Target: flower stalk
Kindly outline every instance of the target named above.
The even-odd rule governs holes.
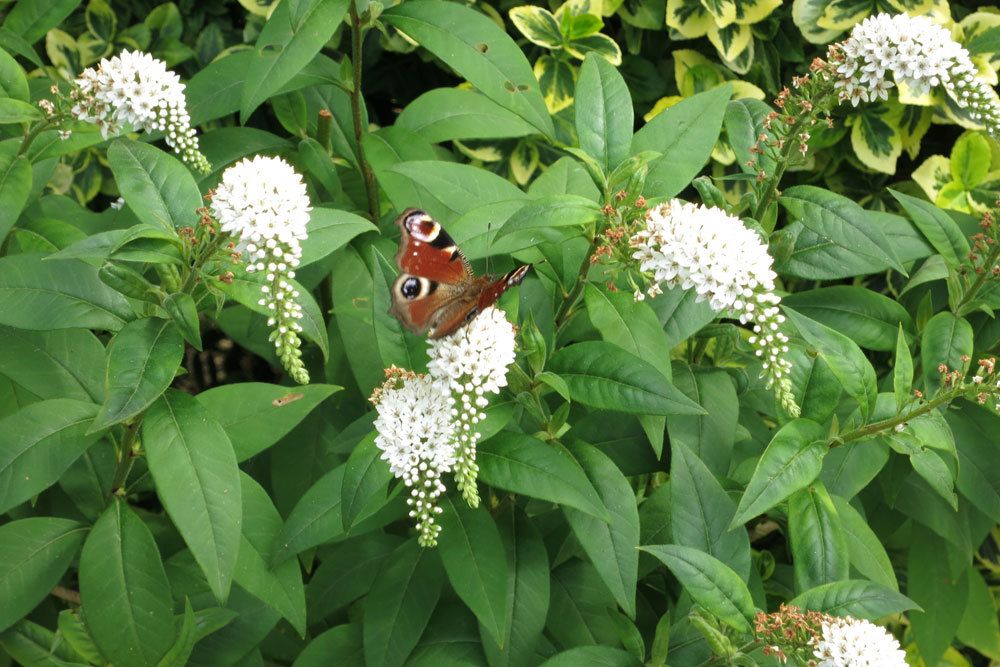
[[[352,88],[350,94],[350,99],[358,162],[358,166],[361,171],[365,187],[369,214],[372,220],[377,223],[380,217],[380,207],[377,187],[373,170],[367,160],[363,144],[363,139],[366,129],[363,125],[361,105],[362,99],[362,77],[363,73],[362,50],[365,35],[365,31],[358,13],[356,0],[351,0],[349,6],[349,17],[351,29],[351,46],[353,73]]]

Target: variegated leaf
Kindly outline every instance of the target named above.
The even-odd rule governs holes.
[[[612,38],[600,33],[596,33],[585,37],[572,40],[566,44],[566,51],[582,61],[590,51],[596,53],[615,66],[619,66],[622,61],[622,54],[619,45]]]
[[[562,47],[563,39],[559,24],[555,17],[546,9],[531,5],[525,5],[511,8],[509,15],[514,25],[530,42],[549,49],[558,49]]]
[[[902,139],[899,126],[901,115],[901,108],[883,103],[864,105],[858,108],[858,113],[849,120],[852,125],[851,140],[855,153],[862,163],[874,170],[891,174],[895,172],[896,162],[902,151]]]
[[[562,59],[546,55],[539,57],[534,66],[534,73],[539,82],[540,89],[548,109],[553,114],[571,105],[573,100],[576,72],[570,63]]]

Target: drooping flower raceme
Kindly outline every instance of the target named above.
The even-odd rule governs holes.
[[[211,200],[211,211],[220,224],[221,230],[233,234],[247,253],[247,272],[259,272],[266,276],[259,304],[267,308],[268,326],[274,327],[270,337],[285,368],[296,382],[308,384],[309,376],[301,360],[300,340],[302,309],[295,299],[300,295],[292,282],[301,254],[300,242],[306,238],[311,207],[303,181],[290,165],[280,158],[256,156],[240,161],[226,170]]]
[[[778,307],[780,299],[774,292],[776,274],[772,269],[772,259],[760,237],[737,218],[720,209],[673,200],[649,211],[645,227],[631,237],[632,256],[654,284],[649,294],[658,294],[661,284],[696,290],[698,301],[707,300],[716,312],[730,312],[743,323],[752,322],[754,335],[749,339],[761,359],[768,386],[774,386],[778,398],[785,410],[796,416],[798,412],[788,375],[791,367],[786,355],[788,338],[779,328],[785,319]]]
[[[167,69],[165,63],[144,52],[125,50],[110,59],[102,59],[97,68],[86,68],[75,82],[75,88],[71,94],[74,103],[70,113],[78,119],[98,124],[104,137],[118,133],[128,127],[136,130],[165,132],[165,141],[186,163],[203,172],[208,172],[211,166],[199,149],[199,142],[194,130],[191,126],[184,93],[185,88],[177,74]]]
[[[476,445],[480,437],[477,426],[485,417],[484,409],[488,404],[487,394],[497,394],[507,383],[507,370],[515,359],[515,330],[501,310],[491,307],[450,336],[430,341],[428,371],[435,378],[447,383],[453,398],[449,408],[456,423],[457,446],[455,472],[457,484],[467,502],[473,507],[478,506],[479,498],[477,486],[478,466],[476,462]]]
[[[418,539],[422,546],[434,546],[441,529],[434,517],[442,511],[436,501],[447,490],[440,476],[450,471],[455,463],[456,450],[455,427],[451,413],[451,393],[447,383],[430,377],[394,368],[387,370],[387,382],[372,396],[378,415],[374,423],[377,433],[375,443],[394,475],[402,480],[409,490],[410,517],[417,519]]]
[[[841,90],[841,98],[854,104],[888,98],[888,90],[895,85],[906,85],[917,96],[935,88],[941,87],[976,121],[982,123],[994,137],[1000,132],[1000,100],[989,85],[976,77],[976,70],[966,49],[952,39],[950,32],[925,16],[891,15],[882,13],[866,19],[853,28],[848,39],[831,47],[829,57],[840,80],[835,83]]]
[[[851,618],[827,617],[822,623],[820,635],[813,640],[814,655],[818,662],[818,667],[906,667],[905,654],[896,639],[883,628],[866,620]]]

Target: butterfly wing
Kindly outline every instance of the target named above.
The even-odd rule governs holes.
[[[495,280],[489,276],[479,277],[456,299],[439,310],[427,336],[432,339],[450,335],[466,324],[470,322],[480,313],[495,304],[506,290],[521,283],[531,265],[524,265]]]

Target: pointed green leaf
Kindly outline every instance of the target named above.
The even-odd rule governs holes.
[[[575,97],[577,133],[581,148],[599,162],[605,174],[609,174],[630,154],[634,117],[631,99],[627,86],[616,68],[603,57],[593,53],[588,55],[582,66],[577,80]]]
[[[195,226],[199,218],[197,211],[204,203],[194,178],[180,160],[148,144],[120,138],[113,143],[108,151],[108,160],[122,195],[129,207],[143,223],[170,230],[185,226]]]
[[[819,611],[835,616],[845,616],[873,620],[908,610],[919,609],[918,605],[912,600],[893,590],[874,582],[859,580],[848,580],[829,583],[808,590],[788,602],[803,609]]]
[[[849,572],[848,547],[840,518],[832,501],[821,482],[816,482],[789,497],[788,512],[789,541],[792,550],[796,588],[803,591],[824,584],[847,579]]]

